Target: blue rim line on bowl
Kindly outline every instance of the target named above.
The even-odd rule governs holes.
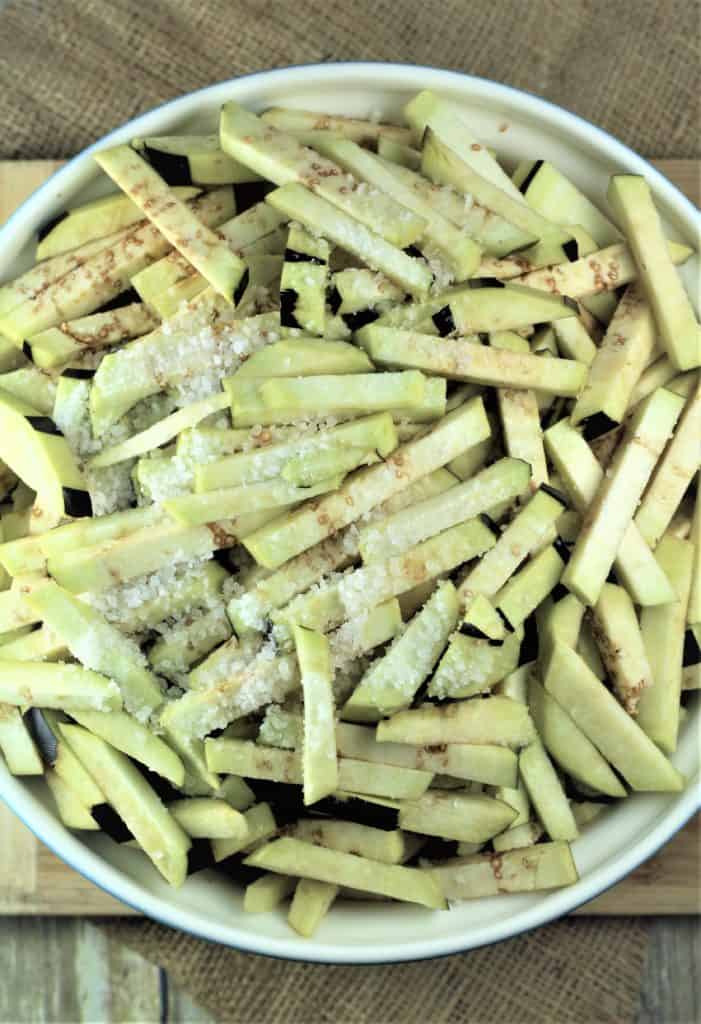
[[[259,936],[241,929],[241,946],[225,934],[229,929],[212,920],[206,928],[195,921],[196,914],[187,908],[174,908],[167,900],[149,892],[65,830],[61,823],[35,798],[34,820],[30,822],[19,810],[19,803],[27,799],[18,781],[9,776],[1,796],[16,816],[53,852],[77,872],[121,902],[163,924],[232,948],[281,959],[336,964],[379,964],[438,958],[511,938],[567,914],[602,894],[653,855],[680,830],[701,806],[701,780],[690,781],[687,790],[679,797],[672,820],[665,820],[642,839],[631,843],[631,849],[615,856],[615,867],[601,864],[576,884],[577,896],[573,898],[572,888],[545,894],[534,907],[522,914],[516,931],[500,921],[478,942],[457,937],[439,938],[402,944],[402,955],[391,959],[381,953],[369,960],[349,954],[348,947],[310,944],[302,947],[302,955],[289,956],[290,941]],[[243,81],[253,86],[259,79],[272,86],[297,71],[300,81],[309,73],[333,81],[340,69],[360,81],[365,74],[378,78],[378,84],[415,70],[425,78],[436,78],[436,88],[450,79],[458,86],[469,82],[476,92],[507,99],[519,106],[527,104],[566,121],[570,133],[573,129],[583,143],[598,137],[624,165],[644,174],[680,218],[695,221],[701,234],[701,216],[690,201],[655,168],[613,136],[575,114],[533,94],[480,77],[418,65],[363,62],[340,62],[320,65],[300,65],[254,73],[206,87],[158,106],[117,128],[73,158],[33,193],[0,230],[0,243],[19,218],[26,217],[27,205],[38,207],[36,219],[31,225],[32,233],[45,218],[41,210],[44,199],[65,184],[69,186],[75,170],[85,157],[109,144],[149,132],[149,122],[164,113],[176,118],[199,97],[223,101],[228,91]]]

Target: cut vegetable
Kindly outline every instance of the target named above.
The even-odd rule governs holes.
[[[428,746],[455,743],[463,743],[507,746],[516,749],[528,744],[535,736],[535,731],[526,707],[515,701],[505,697],[490,697],[486,699],[460,701],[440,707],[427,704],[414,710],[402,711],[377,725],[377,740],[383,742],[404,743]]]
[[[92,512],[91,500],[82,474],[71,448],[52,420],[40,414],[25,402],[0,391],[0,457],[36,495],[29,522],[29,533],[41,533],[57,525],[66,514],[76,517],[90,516]]]
[[[653,677],[634,606],[625,588],[605,582],[598,600],[592,611],[592,631],[604,665],[621,702],[631,714],[636,715],[639,700],[645,690],[652,685]]]
[[[539,735],[548,753],[563,770],[574,779],[595,791],[613,797],[624,797],[626,791],[613,771],[594,745],[580,729],[566,711],[541,684],[537,678],[531,675],[528,685],[528,696],[529,708]]]
[[[280,130],[294,134],[305,134],[312,131],[318,132],[322,131],[348,138],[365,146],[376,142],[378,146],[384,141],[390,140],[400,144],[408,144],[411,138],[411,131],[407,128],[372,119],[366,120],[357,118],[282,107],[271,107],[260,116],[262,121]]]
[[[303,783],[305,805],[310,805],[334,792],[338,787],[338,772],[334,718],[333,677],[328,640],[320,634],[296,625],[293,631],[301,678],[304,703]]]
[[[249,831],[245,816],[222,800],[208,797],[191,797],[171,802],[167,806],[170,814],[187,835],[193,838],[218,839],[249,840]]]
[[[319,150],[357,178],[368,183],[376,190],[391,197],[404,207],[425,220],[426,225],[416,246],[421,249],[427,246],[436,253],[457,281],[463,281],[473,276],[479,267],[481,251],[478,244],[443,215],[430,200],[431,191],[423,195],[403,182],[380,159],[351,140],[332,138],[320,138],[316,144]]]
[[[347,575],[337,583],[333,582],[307,595],[302,595],[274,617],[278,621],[305,625],[309,628],[327,631],[393,597],[443,573],[449,572],[464,561],[484,552],[494,543],[494,534],[480,519],[472,519],[448,530],[400,555],[362,567]]]
[[[452,583],[448,581],[440,584],[421,611],[414,617],[407,628],[384,656],[375,662],[365,674],[342,710],[343,719],[351,721],[376,721],[409,705],[419,687],[431,672],[457,623],[458,607],[456,592]]]
[[[512,629],[517,629],[557,585],[567,563],[568,551],[565,545],[558,544],[543,549],[529,561],[527,565],[509,580],[493,598],[495,606]]]
[[[97,831],[100,827],[88,808],[81,803],[77,795],[57,772],[52,769],[47,769],[45,773],[45,780],[54,799],[59,816],[64,825],[68,828],[79,830]]]
[[[501,643],[482,638],[458,633],[454,635],[428,686],[428,697],[440,699],[453,699],[464,698],[487,692],[517,667],[523,631],[511,632]]]
[[[642,285],[650,301],[667,355],[679,370],[691,369],[701,364],[701,331],[684,288],[669,256],[658,213],[654,205],[649,186],[643,177],[632,175],[614,175],[610,181],[607,196],[611,208],[626,232],[640,275]]]
[[[282,875],[267,874],[246,886],[243,907],[245,913],[266,913],[272,911],[292,893],[295,888],[295,879]]]
[[[212,851],[216,863],[227,859],[244,850],[253,848],[276,834],[277,830],[277,825],[270,807],[267,803],[263,802],[249,808],[242,814],[245,820],[247,832],[243,837],[233,838],[220,838],[212,840]]]
[[[341,486],[337,492],[315,503],[315,507],[305,506],[247,537],[245,545],[257,561],[268,568],[276,568],[389,499],[420,478],[444,465],[467,448],[488,436],[489,426],[481,400],[477,397],[444,417],[437,426],[424,436],[396,449],[382,464],[370,467],[355,474]]]
[[[242,486],[209,491],[199,494],[187,494],[165,500],[163,504],[171,518],[185,527],[196,527],[221,520],[229,521],[228,529],[237,537],[242,537],[263,526],[279,513],[302,501],[337,489],[343,479],[344,473],[324,478],[312,484],[296,486],[281,478]]]
[[[280,873],[341,885],[439,909],[446,906],[438,885],[425,871],[394,865],[386,865],[354,855],[325,849],[293,838],[283,838],[275,841],[257,850],[246,859],[245,864]]]
[[[432,280],[432,274],[427,264],[409,255],[376,232],[380,226],[371,215],[369,222],[374,230],[357,220],[320,196],[307,191],[301,184],[287,184],[268,195],[265,200],[275,209],[292,219],[301,222],[310,232],[320,234],[360,259],[372,269],[383,273],[405,291],[420,298],[427,294]],[[404,219],[401,215],[394,221],[401,224]],[[391,236],[396,237],[396,231],[390,231]]]
[[[555,641],[560,641],[575,649],[577,645],[584,614],[584,605],[572,594],[558,595],[558,600],[546,600],[536,611],[536,618],[538,637],[538,663],[541,674],[545,677]]]
[[[689,539],[694,546],[692,566],[692,581],[688,607],[687,619],[689,623],[693,625],[701,623],[701,488],[698,488],[694,507],[694,514]]]
[[[634,790],[676,792],[683,788],[683,778],[609,691],[595,676],[575,651],[562,644],[556,643],[545,685],[548,690],[584,733]]]
[[[604,471],[584,438],[565,421],[561,421],[545,432],[546,450],[557,471],[561,476],[570,497],[577,511],[584,516],[593,501],[604,478]],[[646,606],[665,603],[674,599],[674,593],[669,582],[640,533],[636,524],[632,522],[625,528],[616,553],[615,569],[636,603]]]
[[[59,585],[73,593],[98,592],[142,575],[155,572],[167,565],[208,556],[215,550],[230,547],[236,535],[229,532],[224,524],[211,523],[206,526],[186,527],[176,524],[139,530],[125,537],[75,551],[71,550],[49,557],[47,564],[50,573]]]
[[[223,152],[216,135],[179,135],[140,138],[132,140],[132,144],[170,185],[186,184],[214,185],[243,183],[257,180],[257,176]]]
[[[426,794],[418,801],[402,803],[399,815],[400,827],[414,832],[467,842],[482,843],[506,829],[516,816],[516,811],[508,805],[487,796],[432,792]]]
[[[576,396],[586,378],[586,366],[567,359],[550,359],[546,361],[530,353],[517,353],[481,345],[468,338],[445,338],[439,341],[432,335],[371,324],[356,333],[357,340],[376,363],[415,369],[431,374],[444,376],[451,380],[469,381],[488,386],[538,389],[547,393]],[[481,288],[473,293],[480,294]]]
[[[655,348],[656,337],[652,310],[643,296],[639,283],[634,283],[626,289],[590,366],[587,381],[575,405],[571,419],[574,426],[602,413],[615,423],[622,421],[630,404],[634,389]]]
[[[493,507],[512,500],[524,491],[530,478],[529,468],[523,461],[516,459],[502,459],[463,482],[385,518],[377,523],[371,523],[361,528],[359,549],[365,563],[403,551],[424,540],[469,518],[491,511]]]
[[[293,422],[312,415],[329,416],[360,416],[392,409],[403,410],[407,416],[423,401],[426,388],[425,378],[417,370],[398,373],[308,376],[301,378],[244,379],[235,377],[227,381],[227,388],[232,404],[232,418],[235,427]]]
[[[150,262],[163,256],[168,249],[168,241],[153,224],[142,222],[113,237],[113,242],[105,248],[101,248],[87,259],[79,261],[72,270],[52,282],[35,296],[26,299],[3,315],[0,325],[1,332],[21,347],[25,339],[38,333],[96,311],[128,288],[130,278]],[[231,189],[219,189],[191,201],[193,213],[198,224],[213,226],[229,217],[233,211]]]
[[[188,260],[226,300],[235,304],[243,290],[241,286],[246,269],[245,265],[214,232],[208,229],[152,168],[130,146],[122,145],[98,152],[95,156],[96,161],[139,207],[167,240],[185,256]]]
[[[20,711],[17,707],[7,703],[0,703],[0,748],[11,774],[20,776],[27,775],[41,775],[43,771],[43,763],[35,743]]]
[[[52,664],[11,660],[4,657],[0,661],[0,702],[22,707],[27,706],[71,710],[115,711],[121,708],[122,700],[119,689],[110,679],[77,665],[65,664]]]
[[[154,734],[136,718],[121,711],[104,712],[72,710],[71,717],[79,724],[131,758],[144,764],[150,770],[157,773],[177,787],[182,787],[186,771],[180,758],[168,745],[164,740]]]
[[[83,764],[96,779],[109,801],[141,847],[148,854],[157,870],[176,888],[184,882],[187,872],[187,852],[190,847],[190,840],[173,818],[149,784],[126,756],[81,727],[63,724],[60,730],[68,739]]]
[[[312,936],[329,910],[339,891],[338,885],[327,882],[303,878],[297,884],[288,915],[288,922],[294,931],[306,938]]]
[[[66,212],[47,233],[43,234],[37,246],[36,253],[36,260],[45,260],[70,251],[94,240],[103,239],[107,245],[107,236],[120,231],[144,219],[144,214],[140,207],[124,194],[116,193],[84,204]],[[199,190],[192,187],[179,187],[173,190],[178,198],[184,201],[197,195]]]
[[[571,181],[550,162],[542,160],[526,160],[519,164],[511,179],[524,196],[529,206],[553,222],[575,229],[582,226],[590,235],[599,248],[619,241],[620,232],[604,215]]]
[[[690,591],[693,547],[690,542],[667,534],[658,546],[657,556],[676,593],[677,600],[657,607],[643,610],[641,621],[642,637],[651,672],[651,685],[642,691],[638,708],[638,721],[641,727],[662,750],[670,754],[676,749],[679,726],[680,696],[686,615]]]
[[[466,137],[455,131],[455,121],[450,136],[442,126],[436,127],[428,121],[423,139],[421,170],[427,177],[438,184],[451,186],[463,193],[472,197],[473,201],[503,217],[520,230],[537,239],[545,239],[555,244],[561,244],[571,237],[568,231],[548,221],[527,205],[508,177],[482,146],[476,150],[465,144]],[[489,168],[485,176],[485,165]],[[479,159],[481,166],[476,165]]]
[[[344,424],[255,449],[217,458],[218,453],[212,452],[212,459],[195,469],[196,491],[206,491],[246,484],[277,477],[292,459],[298,459],[302,472],[308,461],[312,462],[329,449],[343,450],[347,448],[377,451],[383,458],[390,454],[397,445],[397,434],[390,415],[386,413],[377,413]],[[323,345],[334,344],[324,341]]]
[[[416,746],[408,744],[378,742],[372,729],[359,725],[342,722],[336,726],[336,741],[340,756],[371,762],[390,764],[443,774],[469,781],[500,786],[510,786],[516,783],[517,767],[516,755],[506,747],[454,743],[429,746]]]
[[[563,501],[560,495],[554,495],[546,488],[541,486],[534,496],[517,514],[498,539],[496,543],[471,570],[459,586],[458,593],[465,607],[479,594],[492,598],[501,590],[522,562],[531,554],[541,548],[543,543],[550,538],[555,523],[563,511]]]
[[[616,243],[573,262],[563,263],[532,271],[514,280],[514,282],[531,288],[550,292],[555,295],[566,295],[573,299],[581,299],[615,289],[638,280],[638,271],[631,249],[624,243]],[[666,246],[671,263],[676,265],[683,264],[692,254],[690,247],[669,241]]]
[[[658,463],[652,478],[644,494],[635,516],[635,522],[643,537],[653,549],[657,547],[701,462],[699,439],[701,438],[701,383],[697,380],[671,440]]]
[[[127,710],[139,718],[146,716],[162,702],[163,696],[158,679],[145,668],[145,659],[137,645],[125,637],[96,610],[50,580],[27,596],[28,600],[43,621],[61,637],[74,656],[86,667],[111,678],[119,685]]]
[[[449,186],[437,187],[422,174],[414,173],[420,169],[421,157],[420,153],[413,169],[383,160],[385,169],[407,188],[416,193],[420,201],[427,204],[461,229],[463,233],[476,241],[487,252],[497,257],[520,249],[534,241],[535,236],[523,230],[496,213],[473,201],[472,197],[465,195]],[[481,275],[484,260],[481,260],[479,271]]]
[[[354,853],[382,863],[393,864],[403,863],[410,846],[407,835],[398,830],[386,830],[350,821],[325,818],[300,819],[294,826],[294,837],[317,845],[347,853]]]
[[[492,845],[496,854],[534,846],[543,837],[545,830],[539,822],[529,821],[517,826],[512,826],[499,835],[493,838]],[[478,851],[463,850],[462,845],[458,851],[458,856],[468,856]]]
[[[497,388],[497,398],[505,448],[509,456],[515,459],[521,459],[529,465],[531,470],[532,488],[548,481],[548,472],[543,443],[539,406],[536,393],[530,390],[524,391],[508,388]],[[495,348],[504,348],[512,351],[530,353],[530,348],[526,340],[511,332],[498,332],[490,336],[490,345]]]
[[[53,369],[81,356],[85,352],[98,351],[149,333],[158,326],[158,318],[144,305],[136,303],[105,312],[100,312],[53,327],[27,338],[24,345],[30,349],[32,361],[40,368]]]
[[[228,102],[222,109],[220,128],[222,148],[231,155],[278,185],[303,193],[309,188],[309,197],[343,211],[343,216],[357,224],[370,227],[390,243],[401,248],[413,244],[424,230],[425,221],[384,194],[372,195],[359,187],[356,181],[336,164],[300,143],[293,137],[271,126],[233,102]],[[285,211],[293,220],[295,215]]]
[[[127,440],[103,451],[89,461],[92,469],[110,466],[127,459],[141,455],[166,444],[187,428],[194,426],[201,420],[228,407],[229,403],[228,396],[223,392],[179,410],[145,430],[135,434]]]
[[[538,739],[520,752],[519,759],[519,769],[530,798],[547,833],[552,840],[574,840],[578,834],[578,829],[562,786],[543,746],[542,742]]]
[[[301,784],[303,777],[303,758],[298,752],[262,747],[248,741],[209,738],[205,742],[207,761],[210,770],[227,772],[253,779],[257,778],[290,784]],[[432,773],[403,767],[375,763],[371,764],[348,758],[341,758],[338,763],[337,789],[344,791],[397,799],[415,799],[427,790],[432,778]]]
[[[595,604],[616,556],[618,548],[634,515],[637,504],[680,414],[683,402],[679,397],[660,388],[641,406],[627,426],[626,437],[616,453],[611,467],[604,476],[582,524],[582,529],[561,581],[586,604]]]
[[[478,855],[451,862],[441,867],[432,867],[430,874],[440,886],[446,898],[451,901],[465,900],[498,895],[502,893],[527,892],[550,889],[575,883],[579,878],[569,845],[565,842],[549,842],[525,850],[517,849],[506,853]]]

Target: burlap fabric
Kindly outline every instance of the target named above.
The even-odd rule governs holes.
[[[638,921],[592,919],[567,919],[508,942],[436,961],[376,967],[336,967],[301,964],[247,956],[173,932],[156,924],[124,919],[105,923],[107,933],[167,968],[171,977],[219,1019],[230,1024],[624,1024],[632,1020],[637,1006],[640,974],[646,946],[646,928]]]
[[[253,70],[295,63],[357,59],[423,63],[469,71],[536,92],[598,123],[640,151],[657,156],[699,156],[699,99],[701,92],[699,4],[692,0],[381,0],[127,0],[17,0],[0,11],[0,157],[67,157],[111,128],[158,103],[206,84]],[[513,1024],[556,1024],[630,1021],[635,1011],[646,932],[639,922],[579,920],[561,922],[496,947],[428,963],[382,967],[335,968],[287,963],[245,956],[148,923],[128,920],[105,923],[108,932],[169,969],[171,976],[220,1019],[237,1024],[414,1024],[458,1022]]]
[[[289,64],[353,59],[412,62],[468,71],[536,92],[598,123],[641,152],[651,156],[692,157],[699,155],[701,64],[699,59],[700,13],[699,0],[108,0],[13,0],[3,12],[0,23],[0,157],[67,157],[122,121],[181,93],[252,70]]]

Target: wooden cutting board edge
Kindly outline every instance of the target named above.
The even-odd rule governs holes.
[[[137,913],[85,879],[50,852],[4,805],[0,804],[0,915],[100,916],[133,915]],[[582,915],[625,915],[692,914],[701,912],[701,816],[697,816],[657,854],[627,878],[574,913]],[[0,222],[4,221],[23,200],[61,166],[62,161],[0,161]],[[653,163],[698,205],[701,198],[701,160],[660,160]]]

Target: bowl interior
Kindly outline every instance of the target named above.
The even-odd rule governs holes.
[[[139,852],[118,846],[102,835],[69,833],[57,819],[42,780],[17,780],[0,764],[0,795],[33,831],[68,863],[123,901],[168,924],[239,948],[288,958],[343,962],[385,962],[441,955],[496,941],[560,916],[606,889],[652,853],[689,819],[699,801],[699,705],[698,697],[684,726],[674,762],[690,779],[688,790],[677,796],[637,795],[606,811],[573,845],[581,880],[577,885],[554,893],[501,897],[458,905],[446,913],[432,913],[412,906],[346,902],[335,906],[312,940],[300,941],[287,927],[283,912],[267,915],[243,915],[240,890],[208,871],[191,877],[180,891],[171,890]],[[144,115],[99,142],[93,149],[138,135],[215,129],[219,106],[230,97],[256,110],[281,105],[366,117],[396,118],[407,99],[421,88],[431,88],[462,102],[476,136],[511,166],[525,157],[550,159],[594,200],[601,203],[610,173],[624,171],[646,174],[652,185],[670,236],[698,246],[699,222],[696,210],[647,163],[600,130],[536,98],[490,82],[453,73],[406,65],[316,65],[257,74],[197,92]],[[87,150],[51,179],[12,217],[0,234],[0,280],[17,275],[31,262],[34,233],[39,225],[67,206],[86,201],[105,190]],[[682,271],[697,308],[698,262],[695,257]]]

